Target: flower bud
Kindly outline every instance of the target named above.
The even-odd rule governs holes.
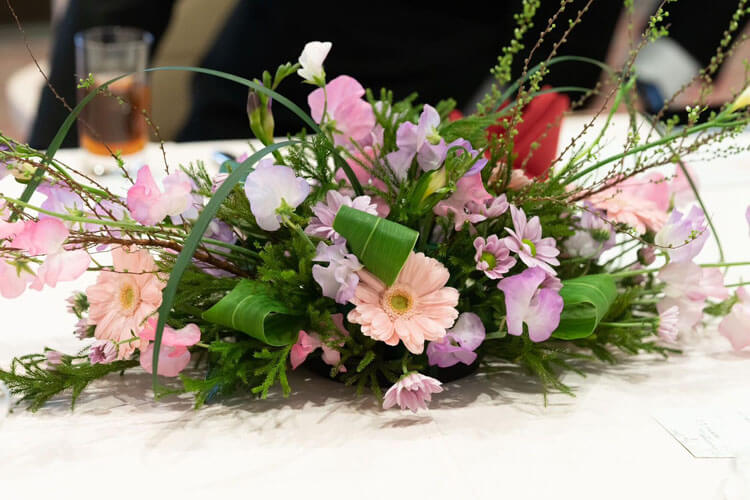
[[[638,250],[637,254],[638,260],[642,265],[647,266],[651,265],[655,261],[655,257],[656,257],[654,248],[650,246],[646,246]]]
[[[271,109],[272,100],[264,94],[260,94],[251,89],[248,94],[247,105],[247,112],[251,129],[256,137],[265,145],[273,144],[274,132],[274,121]]]

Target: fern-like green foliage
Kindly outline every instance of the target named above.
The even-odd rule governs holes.
[[[33,354],[13,359],[9,370],[0,370],[0,381],[4,382],[13,394],[20,396],[20,401],[28,403],[28,409],[34,412],[43,406],[50,398],[67,391],[71,391],[71,406],[75,406],[76,401],[84,389],[94,380],[102,378],[111,373],[122,372],[139,364],[137,360],[115,361],[109,364],[99,364],[91,365],[86,357],[76,356],[63,356],[59,364],[49,365],[45,354]]]

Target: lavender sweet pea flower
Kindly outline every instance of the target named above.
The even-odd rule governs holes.
[[[205,238],[209,238],[226,243],[233,244],[237,241],[237,237],[232,227],[219,219],[213,219],[210,223],[204,235]],[[194,260],[194,264],[203,270],[208,274],[215,277],[224,277],[233,276],[231,272],[216,268],[208,264]],[[219,245],[208,243],[203,244],[209,251],[214,250],[220,252],[227,252],[227,249]],[[220,260],[225,260],[222,256],[215,256]]]
[[[344,242],[328,246],[322,241],[317,248],[317,254],[313,260],[317,262],[329,262],[327,268],[316,263],[312,268],[312,276],[321,287],[324,296],[334,299],[337,303],[345,304],[353,297],[359,281],[358,271],[363,267],[355,256],[347,252],[346,243]]]
[[[334,190],[329,190],[326,194],[326,203],[319,202],[311,209],[316,216],[311,219],[309,224],[305,229],[305,233],[309,235],[331,240],[335,243],[339,243],[345,241],[333,228],[333,222],[341,206],[347,206],[374,215],[378,215],[376,204],[371,203],[371,198],[368,196],[359,196],[353,199]]]
[[[508,334],[520,336],[523,332],[523,323],[527,325],[530,339],[534,342],[540,342],[548,339],[559,324],[564,304],[562,298],[557,291],[549,288],[539,288],[548,276],[540,267],[528,268],[521,273],[501,280],[498,284],[498,288],[504,292],[505,298]]]
[[[485,328],[480,318],[476,314],[467,312],[461,314],[453,327],[447,331],[445,336],[439,341],[430,342],[427,348],[428,361],[430,365],[436,365],[442,368],[450,367],[460,362],[470,366],[476,359],[478,355],[474,352],[484,340],[486,335]]]
[[[112,341],[104,339],[94,341],[96,342],[90,347],[89,354],[90,364],[108,364],[115,360],[117,356],[117,346]]]
[[[565,241],[564,246],[566,251],[569,255],[574,257],[593,258],[597,257],[610,248],[614,247],[616,240],[615,232],[610,225],[601,217],[602,213],[594,209],[590,204],[586,204],[587,209],[580,218],[579,227],[576,233]]]
[[[683,262],[690,261],[699,254],[710,235],[703,211],[698,206],[693,206],[687,216],[675,208],[668,220],[655,236],[654,242],[660,247],[670,247],[666,250],[669,255],[671,262]]]
[[[310,185],[302,178],[296,177],[293,170],[288,167],[274,164],[272,159],[266,159],[259,162],[257,168],[248,175],[245,185],[245,193],[250,203],[251,211],[255,217],[259,227],[267,231],[277,231],[280,227],[281,216],[277,214],[277,210],[282,207],[282,201],[292,208],[296,208],[303,202],[310,192]]]
[[[402,181],[406,179],[407,173],[416,154],[418,165],[425,171],[435,170],[443,164],[448,149],[447,145],[437,132],[440,121],[439,113],[429,105],[425,104],[417,125],[410,122],[404,122],[398,127],[396,143],[399,149],[387,155],[388,162],[397,178]]]
[[[542,226],[537,215],[528,220],[523,210],[511,205],[510,208],[514,229],[505,228],[510,235],[504,239],[505,245],[513,252],[517,253],[520,259],[530,268],[539,267],[547,273],[556,276],[556,272],[550,265],[559,265],[559,261],[555,257],[560,253],[556,247],[554,237],[542,238]]]
[[[460,138],[453,141],[447,145],[448,150],[455,147],[458,147],[457,154],[459,155],[464,152],[468,153],[474,160],[479,153],[477,150],[473,149],[471,143],[464,139]],[[481,172],[488,162],[486,158],[482,157],[476,161],[468,171],[463,175],[468,176]]]

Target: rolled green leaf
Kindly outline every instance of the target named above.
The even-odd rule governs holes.
[[[596,274],[563,281],[563,287],[560,292],[564,302],[564,307],[561,317],[559,326],[552,336],[556,338],[567,340],[581,339],[590,336],[595,330],[599,323],[606,314],[616,298],[617,292],[614,279],[610,275]]]
[[[346,238],[349,248],[359,259],[366,268],[388,286],[392,285],[395,281],[414,247],[419,236],[418,232],[392,221],[357,210],[347,206],[341,206],[334,220],[333,225],[334,230]]]
[[[272,346],[283,346],[295,343],[303,323],[303,318],[297,315],[282,302],[271,296],[265,286],[249,280],[241,280],[229,294],[202,315],[203,319],[247,334],[254,338]]]

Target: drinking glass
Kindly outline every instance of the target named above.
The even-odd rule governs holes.
[[[80,146],[94,155],[110,155],[110,150],[125,155],[137,153],[146,146],[148,139],[148,129],[144,112],[150,112],[150,90],[147,75],[142,71],[147,67],[153,36],[148,32],[135,28],[116,26],[105,26],[88,29],[75,35],[76,61],[77,78],[86,79],[91,75],[94,85],[78,89],[79,101],[95,88],[111,79],[124,74],[133,73],[109,85],[106,91],[95,96],[81,112],[78,122],[79,140]]]

